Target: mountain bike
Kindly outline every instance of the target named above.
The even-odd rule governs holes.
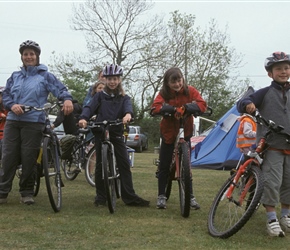
[[[94,136],[88,140],[86,136],[91,130],[83,128],[79,128],[79,134],[76,136],[72,151],[69,157],[63,160],[61,165],[63,169],[65,176],[67,180],[74,180],[82,170],[85,170],[85,176],[87,181],[91,186],[95,187],[95,172],[96,154],[94,146],[91,146],[91,144],[94,140]]]
[[[50,125],[49,116],[49,112],[59,104],[57,103],[52,104],[47,102],[43,107],[23,106],[22,108],[24,112],[28,112],[34,110],[45,112],[46,118],[46,124],[45,129],[43,132],[42,146],[40,152],[37,163],[36,176],[36,187],[33,195],[37,195],[40,183],[40,179],[43,175],[45,178],[46,187],[49,198],[50,203],[52,207],[55,212],[59,212],[61,208],[62,202],[62,193],[61,188],[64,186],[61,178],[60,165],[60,147],[58,138],[55,132],[51,129]]]
[[[263,137],[259,141],[258,145],[254,152],[250,151],[247,155],[247,158],[243,164],[237,166],[231,177],[224,183],[215,198],[211,206],[208,217],[208,231],[211,236],[222,238],[228,238],[238,232],[248,221],[259,206],[264,187],[264,178],[261,170],[261,166],[263,162],[263,157],[265,153],[269,148],[267,142],[267,138],[272,134],[279,134],[285,136],[285,139],[289,144],[290,140],[290,135],[281,131],[285,128],[279,125],[276,125],[273,121],[264,119],[256,109],[254,116],[259,124],[266,127],[267,129]]]
[[[114,145],[110,142],[109,127],[112,126],[117,126],[123,124],[122,119],[116,119],[118,120],[108,121],[107,120],[100,122],[91,121],[88,126],[92,130],[101,132],[101,152],[102,161],[101,159],[102,165],[102,177],[104,181],[104,185],[106,194],[106,198],[108,206],[110,213],[114,213],[116,206],[116,199],[121,197],[120,190],[121,190],[120,185],[120,176],[116,162],[115,154],[114,149]]]
[[[179,196],[181,215],[186,218],[190,215],[191,188],[192,186],[191,161],[190,162],[191,152],[190,147],[188,142],[184,138],[184,125],[185,119],[192,115],[196,116],[196,114],[187,114],[186,113],[180,117],[179,122],[179,131],[175,140],[173,153],[172,157],[172,161],[170,165],[169,171],[169,175],[167,181],[165,192],[166,199],[168,200],[170,196],[172,188],[172,182],[177,180],[179,189]],[[159,115],[168,116],[173,115],[168,113],[162,114],[153,114],[153,108],[150,113],[152,117],[153,116]],[[213,110],[209,107],[205,115],[211,115]],[[159,164],[159,160],[157,160],[156,163],[157,167]],[[158,176],[158,170],[156,174]]]

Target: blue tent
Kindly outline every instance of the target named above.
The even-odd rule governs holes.
[[[237,164],[240,159],[241,154],[238,148],[236,148],[236,137],[239,124],[237,119],[240,114],[237,109],[235,104],[232,108],[217,121],[214,127],[205,139],[201,142],[197,144],[192,152],[191,157],[191,164],[193,168],[221,169],[225,169],[228,170],[236,167]],[[254,92],[254,88],[249,87],[248,91],[243,95],[243,97],[247,96]]]

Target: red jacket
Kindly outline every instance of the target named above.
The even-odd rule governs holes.
[[[152,104],[152,109],[154,106],[153,114],[158,114],[164,103],[168,104],[175,107],[180,107],[188,103],[195,101],[199,108],[200,108],[201,112],[205,112],[207,107],[206,103],[197,90],[193,86],[188,86],[189,94],[188,96],[185,95],[183,87],[179,92],[175,92],[175,99],[170,99],[167,103],[159,93]],[[160,128],[161,136],[165,143],[170,144],[174,143],[179,131],[179,121],[173,116],[168,117],[163,117],[160,124]],[[184,133],[185,137],[192,136],[193,132],[193,117],[189,115],[186,119],[184,126]]]
[[[2,111],[2,113],[0,110],[0,140],[4,139],[3,138],[3,133],[6,120],[6,117],[8,113],[8,111],[4,110],[6,111]]]

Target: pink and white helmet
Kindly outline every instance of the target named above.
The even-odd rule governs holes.
[[[268,57],[267,57],[265,61],[264,66],[266,70],[267,71],[271,71],[272,66],[277,63],[282,62],[288,62],[290,65],[290,55],[283,52],[278,51],[273,53]]]
[[[120,66],[116,64],[112,64],[110,65],[106,65],[103,70],[103,75],[104,77],[115,76],[122,76],[123,74],[123,68]]]

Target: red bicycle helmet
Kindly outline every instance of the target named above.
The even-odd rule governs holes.
[[[278,51],[273,53],[268,57],[267,57],[265,61],[264,66],[266,70],[266,71],[270,71],[273,65],[280,62],[288,62],[290,65],[290,55],[283,52]]]
[[[26,40],[26,41],[20,44],[19,50],[20,54],[22,54],[24,50],[25,49],[29,48],[35,50],[40,56],[41,50],[41,49],[38,43],[35,42],[31,40]]]
[[[103,75],[104,77],[113,76],[122,76],[123,74],[123,68],[120,66],[116,64],[112,64],[110,65],[106,65],[103,70]]]

